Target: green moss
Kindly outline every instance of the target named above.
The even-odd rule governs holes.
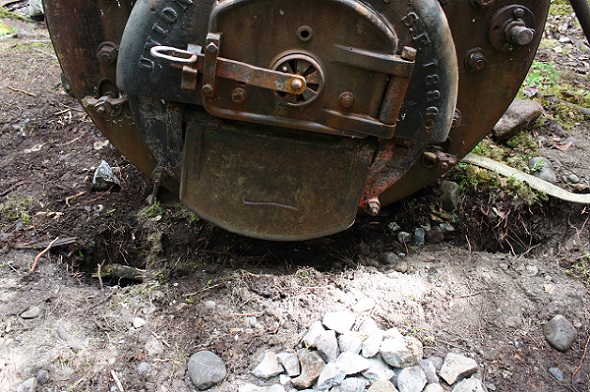
[[[29,20],[23,17],[13,12],[7,10],[2,7],[0,7],[0,18],[4,18],[18,20],[27,21]]]
[[[24,225],[30,225],[32,221],[32,218],[30,214],[30,210],[34,203],[34,198],[30,196],[16,196],[7,198],[4,202],[0,204],[0,222],[7,224],[11,224],[19,221]]]
[[[16,32],[16,30],[10,26],[7,25],[1,21],[0,22],[0,37],[1,37],[12,34]]]
[[[161,206],[160,205],[159,201],[156,200],[153,204],[146,207],[142,209],[143,210],[139,213],[144,217],[150,219],[152,219],[162,214],[163,211]]]
[[[553,0],[551,1],[550,10],[550,14],[556,16],[568,16],[572,14],[573,10],[568,0]]]
[[[581,256],[574,260],[570,262],[570,267],[567,271],[568,274],[575,276],[582,280],[586,286],[590,287],[590,252],[586,251]]]

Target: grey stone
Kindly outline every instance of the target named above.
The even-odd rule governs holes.
[[[335,363],[328,363],[323,369],[318,378],[316,389],[319,390],[327,390],[334,386],[339,385],[343,381],[346,376],[346,372],[342,369]]]
[[[361,338],[359,333],[351,331],[342,335],[338,337],[338,342],[339,348],[341,352],[349,352],[355,354],[359,354],[361,350],[363,342]]]
[[[394,367],[403,368],[413,366],[423,357],[423,347],[421,342],[416,338],[409,336],[403,336],[384,339],[379,350],[385,362]]]
[[[188,363],[188,373],[191,380],[197,389],[204,390],[220,383],[227,375],[226,367],[222,359],[211,351],[200,351],[191,356]]]
[[[351,329],[354,324],[356,317],[354,313],[347,311],[339,311],[337,312],[329,312],[324,315],[323,321],[323,325],[327,328],[335,331],[340,334],[343,334],[351,330]]]
[[[120,180],[114,174],[111,168],[106,161],[102,160],[95,172],[93,178],[92,189],[98,191],[105,191],[116,185],[120,185]]]
[[[450,223],[442,222],[444,223],[440,223],[439,226],[445,234],[451,233],[455,231],[455,228]]]
[[[390,222],[388,225],[388,229],[392,232],[390,233],[394,233],[400,230],[401,228],[397,222]]]
[[[379,380],[390,380],[394,376],[394,372],[382,359],[378,358],[369,358],[370,368],[365,371],[361,374],[371,382],[375,382]]]
[[[36,392],[37,386],[37,379],[33,377],[28,379],[21,384],[17,387],[16,392]]]
[[[262,359],[258,365],[253,369],[252,374],[258,378],[267,379],[276,376],[284,371],[283,367],[279,362],[276,353],[270,351],[266,351],[263,355]]]
[[[164,351],[164,346],[159,339],[154,338],[156,337],[151,337],[146,343],[144,347],[145,350],[148,356],[156,356],[161,355]]]
[[[399,392],[396,388],[390,381],[386,380],[381,380],[374,382],[369,388],[367,392]]]
[[[310,352],[306,350],[301,350],[299,354],[299,358],[301,365],[301,373],[298,377],[291,380],[291,384],[298,389],[303,389],[311,387],[312,385],[318,378],[326,364],[317,352]]]
[[[573,174],[571,174],[568,178],[571,183],[576,184],[580,183],[581,179],[577,175]]]
[[[135,317],[132,322],[134,328],[139,328],[143,327],[146,323],[146,320],[140,317]]]
[[[366,358],[370,358],[375,356],[379,351],[379,349],[382,343],[383,337],[383,331],[377,330],[378,331],[371,332],[367,338],[363,342],[361,351],[362,355]]]
[[[564,374],[562,370],[556,367],[553,367],[548,369],[555,379],[561,382],[564,380]]]
[[[412,367],[407,367],[401,370],[397,377],[397,386],[400,392],[421,392],[427,383],[426,375],[422,368],[418,366],[410,366]]]
[[[435,226],[430,229],[430,230],[426,232],[425,240],[429,243],[439,243],[443,241],[444,241],[445,236],[444,235],[443,229],[439,226]]]
[[[457,183],[449,181],[442,181],[440,185],[440,189],[441,193],[440,199],[443,207],[446,211],[452,212],[458,209],[459,203],[460,191],[460,187]]]
[[[554,184],[558,182],[557,177],[554,171],[550,160],[546,158],[542,157],[534,157],[529,160],[528,165],[532,175],[550,183]]]
[[[274,384],[268,388],[267,392],[286,392],[285,388],[282,385],[278,384]]]
[[[418,362],[418,366],[420,366],[424,372],[426,376],[428,384],[429,383],[439,383],[439,379],[437,374],[437,370],[433,362],[425,359],[423,359]]]
[[[44,369],[41,369],[37,371],[36,378],[39,384],[43,385],[49,381],[49,373],[48,371]]]
[[[87,342],[84,340],[75,336],[65,329],[64,325],[59,325],[57,331],[58,336],[68,344],[71,349],[75,352],[81,351],[87,347]]]
[[[212,311],[214,311],[216,308],[216,302],[214,301],[209,300],[204,303],[206,309]]]
[[[405,231],[400,231],[397,236],[398,242],[402,243],[400,244],[408,244],[411,238],[411,234]]]
[[[439,384],[437,383],[427,384],[426,386],[423,390],[422,392],[444,392],[444,390],[442,386]]]
[[[400,261],[396,263],[393,267],[393,268],[396,272],[405,273],[407,272],[409,267],[407,262],[404,260],[400,260]]]
[[[331,330],[326,330],[318,336],[316,340],[314,345],[320,355],[326,362],[330,362],[336,360],[339,354],[338,342],[337,340],[335,331]]]
[[[372,310],[375,307],[376,303],[372,298],[365,297],[358,300],[358,302],[354,305],[353,310],[358,313],[360,313]]]
[[[506,140],[510,138],[523,130],[532,122],[539,118],[543,113],[543,109],[542,105],[535,101],[531,100],[514,100],[500,119],[493,128],[493,134],[497,140]]]
[[[569,350],[576,338],[576,330],[570,321],[566,319],[563,315],[557,314],[548,322],[543,327],[544,335],[549,344],[556,349],[562,352]]]
[[[149,375],[150,369],[150,365],[146,362],[140,362],[137,366],[137,371],[139,375],[145,376]]]
[[[342,381],[340,385],[340,392],[364,392],[367,386],[371,383],[365,378],[354,377],[352,378],[347,378]]]
[[[32,306],[27,310],[20,315],[21,318],[26,319],[33,319],[39,317],[41,313],[41,308],[38,306]]]
[[[477,363],[471,358],[458,354],[456,354],[451,352],[446,355],[443,365],[439,373],[440,376],[450,385],[461,379],[468,377],[475,373],[478,369]]]
[[[474,378],[470,378],[462,381],[458,383],[453,387],[452,392],[488,392],[480,379]]]
[[[437,371],[440,371],[444,362],[442,358],[438,356],[431,356],[429,357],[424,360],[429,361],[434,365],[434,366]]]
[[[419,246],[423,246],[425,243],[425,239],[426,233],[424,229],[422,228],[416,228],[414,231],[414,238],[413,236],[414,241],[414,245]]]
[[[394,265],[399,262],[399,256],[394,252],[388,251],[390,252],[384,252],[380,254],[380,260],[381,264],[388,265]]]
[[[349,352],[345,352],[340,354],[335,363],[338,367],[344,371],[346,375],[351,375],[360,373],[368,369],[372,364],[365,358],[360,355]]]
[[[321,321],[317,321],[309,328],[308,332],[304,335],[302,340],[305,345],[309,347],[313,347],[318,336],[325,331],[325,330]]]
[[[283,367],[288,376],[295,377],[299,375],[301,371],[300,366],[298,355],[294,353],[280,353],[276,355],[279,362]]]

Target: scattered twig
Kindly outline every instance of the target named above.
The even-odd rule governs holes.
[[[28,182],[26,181],[20,181],[12,185],[7,189],[3,191],[0,193],[0,197],[2,197],[6,195],[11,192],[18,187]]]
[[[21,89],[10,87],[12,86],[7,86],[8,89],[14,92],[17,92],[25,94],[32,97],[37,97],[37,95],[33,93]]]
[[[19,244],[15,245],[14,249],[44,249],[51,243],[47,242],[36,242],[32,243]],[[67,237],[55,241],[52,246],[55,247],[59,247],[69,245],[77,242],[77,237]]]
[[[212,289],[223,285],[225,283],[217,283],[219,284],[212,285],[204,288],[198,291],[186,294],[183,295],[186,297],[190,297],[196,295],[201,294],[207,291]]]
[[[97,276],[98,278],[101,291],[103,294],[104,296],[104,290],[102,278],[101,273],[102,264],[104,263],[99,263],[97,266]]]
[[[574,378],[576,375],[580,370],[587,354],[588,348],[590,341],[590,335],[589,335],[585,344],[583,354],[580,360],[579,364],[572,374],[571,377],[571,386],[574,391],[578,391],[577,390],[574,385]]]
[[[111,370],[111,374],[113,377],[115,381],[120,392],[124,392],[124,389],[117,375],[114,370]]]
[[[71,207],[69,203],[69,201],[70,201],[83,195],[87,192],[83,191],[74,195],[66,197],[65,200],[65,204],[69,207]],[[66,145],[72,142],[69,142],[64,145]]]
[[[53,245],[59,238],[60,237],[56,237],[56,239],[50,242],[48,246],[35,257],[33,264],[30,269],[30,272],[34,272],[37,266],[39,259],[44,255],[51,249]]]

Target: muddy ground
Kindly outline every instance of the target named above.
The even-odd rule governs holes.
[[[172,203],[146,209],[152,183],[103,138],[75,100],[66,95],[60,83],[60,70],[43,24],[3,20],[13,29],[0,39],[0,391],[12,391],[42,368],[49,372],[49,382],[38,387],[38,391],[117,391],[117,378],[125,391],[193,391],[185,369],[189,355],[201,349],[213,350],[225,360],[230,374],[218,391],[237,391],[244,382],[257,382],[248,375],[256,352],[268,349],[288,350],[296,346],[302,332],[327,311],[355,308],[358,303],[373,305],[358,311],[359,319],[371,316],[385,328],[395,326],[422,339],[428,354],[444,355],[450,351],[466,353],[480,363],[480,378],[499,391],[590,391],[590,359],[587,354],[590,325],[589,208],[553,200],[529,208],[515,198],[494,199],[465,193],[453,225],[457,231],[447,234],[443,243],[404,247],[388,227],[394,220],[410,233],[421,224],[441,222],[436,184],[384,210],[379,218],[362,217],[349,231],[316,241],[283,244],[245,239],[225,232],[199,219],[187,209]],[[588,193],[590,121],[582,119],[556,133],[552,121],[530,131],[549,139],[540,152],[553,160],[560,180],[576,173],[581,182],[560,181],[563,187]],[[538,58],[570,72],[583,88],[590,70],[588,50],[570,18],[555,19]],[[577,328],[577,339],[569,352],[561,353],[550,347],[543,336],[542,325],[556,314],[564,314]],[[91,191],[92,172],[103,158],[113,166],[123,185],[118,189],[100,193]],[[108,268],[114,264],[133,266],[147,270],[141,282],[108,277]],[[379,262],[382,252],[403,253],[409,268],[405,274]],[[63,242],[38,258],[35,272],[29,271],[38,255],[57,237]],[[24,320],[20,314],[35,306],[40,308],[39,316]],[[560,381],[548,371],[557,366],[565,375]],[[148,364],[148,372],[137,370],[142,361]],[[147,322],[142,326],[132,324],[138,317]],[[565,148],[567,137],[574,137],[575,143]],[[216,308],[205,307],[205,301],[215,301]],[[558,33],[566,22],[568,34]]]

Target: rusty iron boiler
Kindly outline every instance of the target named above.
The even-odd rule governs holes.
[[[344,230],[353,224],[359,209],[376,216],[382,207],[418,190],[443,175],[480,141],[509,106],[530,66],[542,35],[550,0],[222,0],[54,0],[45,4],[48,25],[63,71],[77,98],[106,137],[131,161],[159,184],[178,194],[182,202],[204,218],[228,230],[251,237],[276,240],[299,240],[319,237]]]

